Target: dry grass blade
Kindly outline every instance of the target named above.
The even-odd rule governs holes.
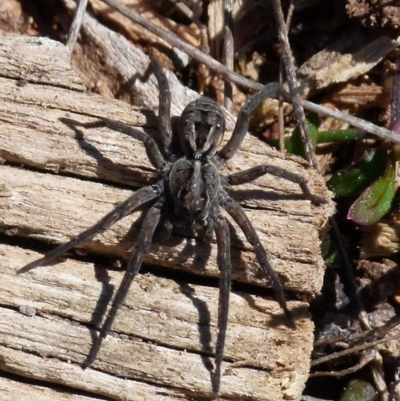
[[[291,101],[292,102],[297,123],[301,131],[303,144],[307,158],[311,165],[318,171],[320,170],[315,155],[315,151],[312,146],[310,134],[306,122],[303,106],[300,101],[300,96],[298,92],[298,86],[297,79],[288,37],[286,24],[284,18],[280,0],[273,0],[272,2],[274,13],[278,28],[278,36],[283,53],[283,58]]]
[[[83,22],[84,15],[86,11],[88,0],[79,0],[78,7],[77,5],[76,11],[70,30],[66,46],[69,50],[70,53],[72,53],[74,45],[76,44],[81,27],[81,26]]]

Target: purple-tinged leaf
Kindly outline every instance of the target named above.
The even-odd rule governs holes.
[[[352,220],[362,225],[368,225],[373,224],[380,220],[385,214],[389,212],[395,195],[396,162],[392,151],[391,152],[384,175],[371,184],[368,188],[364,190],[358,199],[351,206],[348,213],[348,219]]]
[[[377,149],[374,149],[359,162],[354,166],[346,171],[342,171],[333,175],[327,183],[329,189],[332,190],[337,197],[344,197],[357,196],[371,184],[384,175],[389,157],[387,147],[381,147]]]

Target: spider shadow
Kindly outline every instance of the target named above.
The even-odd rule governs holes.
[[[236,202],[241,202],[250,199],[255,200],[270,201],[305,200],[305,196],[300,193],[296,194],[290,193],[285,194],[281,193],[277,193],[272,190],[270,191],[263,189],[243,189],[229,188],[227,192],[228,192],[231,197],[235,199]]]
[[[174,247],[179,245],[185,240],[185,244],[180,254],[180,264],[191,264],[188,270],[197,272],[198,274],[205,270],[206,266],[211,254],[211,243],[198,238],[193,238],[181,237],[172,232],[170,229],[164,230],[161,225],[161,229],[155,234],[155,238],[158,243],[167,246]],[[197,325],[201,347],[201,351],[204,355],[201,355],[202,362],[205,367],[210,373],[210,378],[214,392],[217,388],[216,379],[213,369],[212,357],[211,356],[214,352],[212,345],[211,322],[211,314],[206,302],[197,297],[194,291],[187,282],[179,280],[178,282],[182,294],[186,296],[197,310],[199,318]],[[167,231],[167,236],[161,236],[164,231]],[[197,257],[200,253],[201,257]]]
[[[115,92],[115,98],[129,97],[130,103],[141,107],[146,105],[142,102],[144,104],[139,104],[137,100],[137,90],[135,90],[136,81],[147,82],[154,71],[149,62],[147,67],[143,73],[137,72],[130,77],[126,82],[124,77],[118,82],[123,82]],[[166,55],[173,65],[173,70],[178,72],[185,68],[184,62],[175,51],[173,48],[167,48],[167,47],[157,43],[153,43],[152,48],[157,50]]]
[[[58,120],[74,131],[76,140],[80,148],[90,157],[96,160],[97,164],[96,176],[106,179],[109,178],[107,172],[110,171],[121,170],[120,166],[116,166],[112,160],[104,156],[95,146],[85,139],[85,135],[81,128],[90,128],[103,127],[105,122],[101,121],[97,124],[87,124],[68,118],[61,118]],[[104,267],[104,263],[95,263],[95,278],[102,283],[102,288],[95,307],[92,313],[90,321],[96,328],[100,327],[106,312],[108,306],[112,300],[115,292],[115,287],[110,282],[110,277],[107,271]],[[100,348],[98,345],[99,338],[97,329],[89,329],[92,340],[92,345],[88,355],[83,364],[83,368],[87,367],[95,360]],[[144,218],[143,207],[136,209],[136,211],[142,211],[141,215],[136,220],[129,230],[120,241],[126,243],[129,239],[132,244],[132,238],[136,239],[138,235],[139,229]],[[117,175],[117,182],[125,175],[123,172]],[[145,179],[143,184],[148,184]]]
[[[96,329],[88,328],[92,339],[92,344],[88,354],[82,365],[83,369],[85,369],[90,366],[96,359],[102,345],[99,341],[101,340],[99,336],[99,330],[104,322],[104,317],[106,316],[107,308],[111,303],[114,297],[115,292],[117,288],[112,284],[110,282],[111,278],[108,272],[110,265],[108,265],[103,261],[100,263],[95,263],[94,267],[95,279],[103,285],[91,316],[90,322]],[[132,225],[128,231],[121,240],[121,243],[134,243],[136,240],[139,234],[141,223],[143,220],[146,213],[142,208],[137,209],[142,212]],[[125,264],[119,259],[114,259],[114,266],[111,266],[111,269],[120,271],[125,269]],[[110,259],[110,264],[113,265],[112,258]]]
[[[127,81],[121,80],[124,82],[116,92],[115,94],[115,98],[120,98],[127,95],[127,93],[129,97],[132,93],[135,93],[135,91],[131,89],[135,87],[137,79],[138,80],[142,82],[147,82],[149,79],[153,71],[150,65],[150,63],[143,73],[137,72],[130,77]],[[136,99],[132,99],[132,104],[138,105],[137,102],[133,101]]]
[[[188,283],[183,282],[179,282],[181,293],[187,297],[191,301],[198,312],[199,320],[197,324],[200,342],[202,347],[201,351],[206,354],[201,356],[202,362],[205,367],[210,373],[210,378],[213,386],[213,390],[215,390],[215,378],[214,380],[212,357],[210,356],[213,352],[211,344],[211,339],[212,339],[210,327],[211,319],[210,312],[206,302],[197,297],[196,296],[194,291]]]
[[[289,329],[296,330],[298,327],[294,327],[290,321],[281,310],[278,314],[270,314],[270,319],[268,323],[269,327],[277,328],[281,326],[286,325]],[[235,293],[245,300],[250,307],[255,310],[264,314],[268,313],[265,308],[257,303],[253,294],[250,294],[239,291],[235,291]],[[295,323],[299,319],[308,317],[309,314],[308,307],[304,305],[300,305],[295,308],[291,308],[290,311],[292,315]],[[258,292],[257,296],[260,296],[264,298],[267,298],[266,294],[260,294],[260,291],[256,291]]]
[[[93,311],[90,322],[96,327],[99,327],[106,312],[107,307],[111,301],[115,290],[114,285],[110,284],[111,279],[106,268],[96,263],[94,266],[95,279],[99,282],[102,283],[102,287],[99,298]],[[97,340],[97,334],[96,330],[90,329],[90,334],[92,338],[92,348],[84,362],[84,366],[87,364],[93,351],[94,346],[93,345]]]
[[[154,183],[154,179],[147,177],[154,175],[155,169],[141,165],[140,170],[122,165],[117,164],[109,158],[104,156],[90,141],[86,139],[83,129],[92,129],[105,127],[104,119],[88,123],[83,123],[70,118],[62,117],[58,120],[69,127],[75,134],[75,139],[82,150],[86,155],[96,161],[96,169],[95,176],[102,181],[113,182],[120,185],[123,184],[137,187]],[[147,128],[143,131],[158,142],[156,134],[155,136],[155,130]],[[148,158],[149,156],[147,149],[145,149]],[[129,136],[129,132],[125,134]]]

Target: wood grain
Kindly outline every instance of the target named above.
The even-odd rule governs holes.
[[[162,386],[178,388],[180,393],[205,396],[210,393],[210,374],[205,365],[215,345],[218,289],[177,282],[147,274],[140,275],[134,283],[113,327],[113,333],[108,336],[92,368],[78,374],[84,379],[79,386],[66,377],[60,383],[84,390],[88,390],[86,381],[98,371],[117,376],[123,376],[126,381],[144,381]],[[54,361],[79,367],[84,361],[89,352],[94,332],[85,326],[89,323],[99,324],[114,290],[118,285],[123,273],[111,272],[106,282],[98,282],[94,265],[70,260],[50,267],[43,267],[23,276],[16,276],[17,268],[38,254],[28,251],[3,245],[0,249],[1,278],[0,283],[0,301],[3,306],[0,316],[0,344],[13,350],[13,354],[17,360],[5,361],[2,354],[2,368],[44,380],[41,364],[28,368],[23,360],[30,354]],[[299,330],[288,328],[276,302],[242,294],[232,294],[230,319],[225,357],[222,395],[264,400],[275,400],[283,397],[280,373],[283,366],[291,366],[293,375],[304,369],[303,352],[309,352],[312,345],[307,337],[312,325],[305,311],[305,303],[291,302],[289,307],[297,313]],[[39,311],[33,319],[11,309],[28,303]],[[296,355],[281,352],[288,346],[296,350]],[[137,400],[137,394],[127,395],[122,399]],[[106,383],[94,393],[104,395]],[[266,384],[274,394],[263,395]],[[236,367],[231,363],[240,361],[246,364]],[[119,385],[117,380],[113,390],[117,394]],[[115,400],[116,395],[108,394]],[[290,384],[290,392],[295,382]]]

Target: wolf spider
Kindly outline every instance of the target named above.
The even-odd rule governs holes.
[[[171,98],[168,81],[161,67],[155,63],[151,63],[160,88],[159,101],[159,128],[161,140],[160,146],[150,137],[144,133],[134,130],[115,122],[107,121],[101,122],[112,129],[127,133],[144,143],[151,163],[158,172],[158,181],[154,184],[141,188],[90,228],[73,238],[68,242],[47,253],[44,257],[30,263],[18,271],[22,273],[50,262],[74,247],[105,231],[118,221],[142,205],[149,204],[149,209],[146,214],[123,279],[116,293],[110,310],[85,365],[87,367],[93,363],[103,340],[110,330],[118,310],[124,301],[133,279],[139,271],[144,255],[149,252],[154,232],[161,218],[165,216],[175,225],[188,227],[193,230],[204,226],[209,237],[214,231],[218,248],[217,261],[220,272],[219,289],[218,332],[216,346],[215,367],[212,383],[214,395],[218,395],[220,387],[221,369],[227,327],[231,281],[230,233],[226,220],[221,213],[221,208],[225,209],[241,229],[254,249],[260,267],[270,280],[280,306],[295,328],[295,324],[287,305],[281,282],[271,265],[270,260],[254,228],[241,206],[230,197],[226,190],[230,186],[244,184],[268,173],[291,181],[299,185],[305,197],[315,203],[321,203],[325,200],[310,193],[305,180],[300,176],[286,171],[274,166],[261,165],[224,177],[218,170],[228,160],[233,157],[240,146],[247,132],[251,113],[266,98],[275,96],[282,90],[278,83],[270,83],[246,102],[240,112],[231,139],[218,151],[225,129],[225,118],[221,107],[209,98],[201,97],[187,105],[179,119],[178,139],[174,140],[170,114]]]

